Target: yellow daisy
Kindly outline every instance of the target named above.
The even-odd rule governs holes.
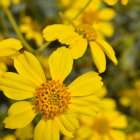
[[[35,40],[35,41],[38,46],[42,44],[43,40],[42,34],[41,31],[39,24],[31,19],[32,18],[28,16],[24,16],[26,17],[23,17],[21,25],[19,27],[21,31],[21,32],[25,34],[26,39],[31,40],[31,39]]]
[[[140,140],[140,131],[139,131],[137,132],[136,132],[128,134],[127,139],[128,140]]]
[[[14,133],[10,134],[7,135],[2,138],[2,139],[0,137],[0,140],[17,140],[17,139],[20,140],[29,140],[33,139],[33,127],[30,123],[29,125],[25,126],[27,127],[21,128],[16,129]]]
[[[117,4],[118,0],[102,0],[109,5],[112,5],[110,6]],[[121,0],[121,2],[124,6],[125,5],[128,3],[128,0]]]
[[[93,26],[104,38],[104,36],[111,37],[114,33],[114,28],[111,22],[110,22],[116,15],[116,11],[111,8],[102,8],[102,2],[99,0],[92,0],[88,6],[73,22],[78,23],[76,24],[80,23],[89,24]],[[81,0],[77,0],[73,5],[73,6],[64,12],[64,13],[68,18],[73,19],[81,10],[84,6],[85,5],[81,4]],[[87,0],[84,0],[82,3],[86,4],[87,2]]]
[[[115,109],[116,105],[114,101],[114,100],[106,98],[102,100],[103,109],[102,107],[100,114],[99,112],[95,118],[93,118],[85,116],[80,117],[81,126],[76,133],[74,139],[69,138],[65,138],[65,140],[118,140],[119,137],[119,140],[126,140],[126,136],[124,132],[123,131],[127,126],[127,121],[126,116],[122,114]]]
[[[18,51],[22,48],[21,42],[19,40],[12,38],[8,38],[10,39],[7,39],[0,41],[0,57],[8,56],[12,56],[19,53]]]
[[[30,123],[37,114],[41,114],[41,119],[37,125],[34,132],[34,140],[59,140],[59,136],[61,131],[64,135],[72,136],[72,132],[79,126],[77,118],[76,119],[77,114],[89,115],[94,116],[99,110],[100,105],[99,100],[94,94],[101,88],[103,84],[101,81],[101,79],[96,72],[88,72],[79,77],[66,87],[63,82],[72,70],[73,60],[70,51],[66,47],[61,47],[52,54],[49,59],[49,64],[52,80],[46,80],[45,75],[37,59],[30,53],[25,51],[23,54],[17,55],[14,59],[14,65],[18,73],[12,73],[10,72],[4,73],[3,77],[0,78],[0,86],[4,93],[7,97],[16,100],[21,100],[31,98],[31,100],[27,101],[21,101],[17,102],[11,106],[8,112],[8,117],[4,121],[5,127],[11,129],[20,128],[24,127]]]
[[[0,139],[1,140],[16,140],[15,136],[11,134],[10,134],[6,136],[2,139]]]
[[[119,92],[120,98],[120,100],[119,100],[122,106],[123,105],[125,107],[129,107],[132,111],[133,113],[134,111],[133,115],[136,115],[139,119],[140,117],[140,80],[137,80],[134,84],[133,86],[135,87],[133,88],[122,90]]]
[[[20,3],[20,0],[0,0],[0,5],[2,5],[2,6],[7,8],[11,6],[11,2],[15,5],[16,5]]]
[[[17,139],[22,140],[28,140],[26,139],[30,140],[33,139],[33,130],[34,128],[32,124],[30,122],[30,124],[23,128],[20,128],[16,129],[15,134],[14,134]]]
[[[93,60],[100,73],[104,72],[106,68],[106,61],[105,54],[115,63],[113,64],[117,64],[117,61],[114,50],[112,48],[107,42],[99,37],[96,31],[91,25],[87,24],[81,24],[77,25],[74,27],[70,25],[56,24],[48,26],[43,30],[44,38],[48,41],[52,41],[57,40],[63,44],[64,44],[68,45],[74,59],[77,59],[82,56],[85,52],[89,43],[89,47],[90,46],[93,58]]]

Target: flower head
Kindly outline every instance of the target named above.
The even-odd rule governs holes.
[[[41,119],[35,128],[34,137],[35,140],[54,140],[59,139],[60,132],[68,136],[72,136],[72,133],[79,125],[77,118],[77,113],[80,114],[89,115],[93,116],[99,111],[100,103],[99,99],[94,94],[101,88],[103,84],[100,78],[97,73],[93,72],[88,72],[79,77],[70,84],[67,87],[63,82],[72,70],[73,60],[70,51],[66,47],[61,47],[52,54],[49,59],[49,64],[52,80],[47,80],[38,60],[30,53],[25,51],[25,52],[21,54],[14,57],[14,65],[18,73],[14,73],[8,72],[3,74],[3,75],[0,79],[0,86],[6,96],[12,99],[18,100],[22,100],[30,98],[32,99],[28,101],[20,101],[13,104],[10,108],[8,112],[8,117],[4,121],[6,127],[11,129],[20,128],[24,127],[30,123],[37,114],[41,114]]]
[[[89,42],[89,46],[90,46],[93,59],[94,62],[100,73],[104,72],[106,68],[106,61],[105,54],[115,63],[113,64],[117,64],[117,61],[114,50],[112,48],[106,41],[100,38],[94,27],[88,24],[79,24],[74,27],[70,25],[56,24],[55,25],[51,25],[46,27],[43,31],[44,37],[47,41],[52,41],[56,40],[56,39],[63,44],[64,44],[68,45],[74,59],[76,59],[82,56],[85,52]]]
[[[102,98],[102,108],[101,112],[97,114],[97,116],[93,118],[85,116],[81,116],[80,118],[81,126],[75,134],[75,136],[74,140],[82,140],[88,139],[89,140],[100,140],[104,139],[111,140],[118,140],[118,136],[121,140],[125,140],[126,138],[126,137],[125,133],[121,130],[124,129],[127,127],[127,121],[126,116],[122,114],[118,111],[116,109],[116,105],[114,101],[114,100],[108,98],[104,98],[103,100]],[[70,139],[68,140],[73,140],[73,139],[74,138]]]
[[[102,37],[107,36],[107,37],[111,37],[114,33],[114,28],[111,22],[111,20],[115,18],[116,14],[115,10],[114,10],[111,8],[103,8],[102,6],[102,2],[99,0],[92,0],[90,3],[82,13],[75,19],[74,20],[75,14],[76,16],[79,12],[84,6],[87,2],[87,0],[83,0],[82,5],[80,0],[77,0],[71,7],[64,12],[65,16],[66,16],[70,19],[74,19],[73,22],[76,24],[88,24],[92,26],[96,29],[97,33],[98,31]]]

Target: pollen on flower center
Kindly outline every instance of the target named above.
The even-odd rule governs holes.
[[[35,106],[35,109],[41,113],[46,119],[52,119],[57,116],[64,113],[68,108],[68,106],[70,102],[70,92],[68,92],[68,87],[67,87],[63,84],[58,81],[51,80],[49,81],[44,82],[46,83],[41,84],[41,86],[36,89],[35,96],[36,98],[34,102]]]
[[[89,10],[91,11],[84,12],[82,18],[82,22],[87,24],[91,24],[90,25],[94,23],[98,23],[99,21],[99,15],[97,11],[95,11]]]
[[[97,38],[97,34],[96,31],[91,25],[87,24],[78,24],[76,27],[76,31],[81,35],[83,35],[83,37],[89,40],[89,41],[94,40]]]
[[[110,126],[109,121],[105,118],[99,118],[95,120],[94,125],[95,126],[93,126],[96,131],[100,134],[105,134],[109,132],[110,128]]]

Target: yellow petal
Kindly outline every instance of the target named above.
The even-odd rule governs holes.
[[[111,6],[116,4],[118,1],[119,0],[103,0],[104,2]]]
[[[62,47],[60,48],[59,48],[54,52],[53,53],[50,57],[49,60],[50,72],[53,80],[58,80],[62,82],[69,74],[71,72],[73,63],[73,59],[71,53],[68,48]]]
[[[14,55],[18,53],[18,49],[19,51],[22,47],[21,42],[19,40],[12,38],[8,38],[10,39],[7,39],[0,41],[0,57],[7,56],[9,56]]]
[[[61,36],[69,36],[73,31],[74,33],[74,28],[73,27],[69,25],[57,24],[52,24],[54,25],[50,25],[46,27],[43,31],[43,35],[45,39],[45,40],[49,41],[53,41],[57,39],[59,39],[59,36],[61,39]]]
[[[35,129],[34,135],[34,139],[37,140],[59,140],[60,134],[58,125],[56,121],[54,120],[49,120],[45,121],[44,119],[41,119],[39,123],[37,125]]]
[[[113,112],[112,113],[112,118],[110,118],[111,120],[111,124],[110,125],[114,128],[121,128],[119,129],[123,128],[126,128],[127,126],[127,119],[125,115],[118,113],[120,112],[115,111]]]
[[[99,73],[101,73],[105,71],[106,67],[106,60],[105,55],[103,51],[100,47],[99,44],[98,44],[95,42],[91,41],[90,44],[91,51],[93,59],[94,62],[99,71]]]
[[[75,131],[75,129],[79,127],[79,123],[77,118],[74,116],[70,115],[67,113],[68,114],[60,115],[59,118],[60,121],[68,131],[71,132]]]
[[[119,140],[126,140],[126,134],[123,132],[118,130],[114,130],[112,129],[109,133],[109,137],[110,137],[114,140],[118,140],[119,137]]]
[[[92,72],[88,72],[80,76],[72,82],[69,86],[69,91],[70,91],[72,96],[86,96],[91,95],[95,93],[102,87],[103,83],[101,81],[101,77],[97,75],[99,74],[95,72],[90,71]]]
[[[29,124],[32,121],[36,114],[34,110],[33,111],[33,106],[30,102],[26,101],[19,101],[21,102],[14,103],[10,108],[8,111],[8,116],[4,121],[6,129],[7,128],[13,129],[18,128],[22,128]]]
[[[116,109],[116,104],[115,100],[114,100],[110,98],[103,98],[102,101],[102,106],[104,111],[111,111]]]
[[[113,23],[105,22],[101,22],[97,25],[99,26],[98,29],[103,35],[109,37],[113,36],[114,32],[114,28],[112,24]]]
[[[19,55],[14,58],[14,65],[18,73],[24,77],[29,80],[34,84],[37,86],[39,86],[44,82],[46,81],[45,75],[39,62],[35,56],[30,53],[26,51],[24,51],[24,53]]]
[[[127,5],[128,1],[129,0],[121,0],[121,2],[123,5]]]
[[[0,5],[2,5],[2,6],[7,8],[10,7],[11,3],[10,0],[0,0]]]
[[[76,97],[72,97],[71,99],[71,103],[76,105],[76,104],[81,106],[82,105],[83,106],[91,104],[91,105],[95,105],[100,107],[101,105],[100,106],[101,102],[100,100],[97,96],[93,95],[90,95],[92,96],[85,96],[81,97],[83,96],[79,97],[80,96]]]
[[[98,42],[104,51],[107,55],[113,62],[115,64],[119,63],[118,62],[116,58],[115,53],[111,46],[105,41],[100,39],[95,40]]]
[[[59,126],[59,128],[62,133],[63,134],[69,137],[73,137],[73,135],[71,131],[70,133],[67,129],[66,127],[65,129],[65,127],[60,120],[61,119],[56,118],[55,119],[57,122]]]
[[[102,9],[99,13],[99,18],[102,20],[113,20],[111,19],[115,18],[116,14],[115,10],[114,10],[111,8],[106,8]]]
[[[81,106],[81,105],[70,104],[69,107],[69,109],[75,113],[82,115],[93,116],[94,116],[98,113],[96,112],[99,112],[99,108],[97,105],[93,106],[92,104],[84,106],[85,105]]]
[[[16,140],[16,137],[14,136],[15,135],[9,134],[2,139],[0,139],[1,140]]]
[[[73,44],[71,44],[69,48],[70,48],[72,55],[74,59],[78,59],[78,58],[82,57],[85,52],[87,48],[87,44],[88,46],[87,41],[87,40],[83,38],[79,38],[79,40],[78,40]]]
[[[5,95],[9,98],[17,100],[25,99],[33,97],[35,91],[35,87],[34,85],[30,83],[31,82],[20,75],[15,73],[7,72],[5,74],[4,72],[2,79],[0,76],[0,84],[1,88],[4,92]]]

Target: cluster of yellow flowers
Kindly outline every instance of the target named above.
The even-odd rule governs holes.
[[[115,53],[115,52],[110,44],[106,41],[106,37],[111,37],[114,33],[114,28],[111,21],[116,16],[116,12],[111,8],[106,8],[102,7],[102,1],[110,5],[115,5],[119,0],[94,0],[90,1],[86,0],[75,0],[73,4],[69,1],[60,0],[64,6],[69,7],[64,12],[60,14],[63,20],[61,24],[57,24],[49,25],[43,29],[43,33],[40,33],[40,29],[33,27],[33,21],[28,15],[23,19],[19,30],[24,33],[26,39],[34,39],[37,45],[41,47],[44,38],[49,44],[57,40],[61,44],[48,58],[39,53],[40,48],[31,52],[25,49],[24,42],[13,38],[4,39],[0,41],[0,88],[6,97],[17,101],[16,103],[12,104],[8,111],[8,115],[4,120],[5,127],[11,129],[16,129],[14,135],[9,135],[2,140],[28,139],[41,140],[59,140],[61,134],[66,135],[62,138],[65,140],[124,140],[132,140],[135,134],[131,134],[126,137],[125,131],[127,124],[127,120],[126,116],[117,110],[116,102],[110,98],[105,97],[107,93],[107,90],[103,84],[102,78],[98,74],[106,71],[106,55],[116,66],[118,62]],[[90,71],[81,75],[70,83],[64,82],[73,69],[74,60],[75,61],[83,56],[88,48],[89,45],[94,64],[97,68],[98,72]],[[11,64],[15,67],[16,72],[8,72],[6,62],[10,60]],[[32,135],[33,131],[32,120],[37,116],[39,116],[40,120],[37,124],[34,131],[34,136]],[[7,9],[10,6],[9,1],[2,0],[0,4],[4,5]],[[122,0],[121,3],[126,5],[127,0]],[[126,101],[125,98],[120,101],[122,104]],[[18,1],[13,0],[13,3],[20,3]],[[86,4],[87,6],[83,8]],[[137,87],[139,87],[137,82]]]

